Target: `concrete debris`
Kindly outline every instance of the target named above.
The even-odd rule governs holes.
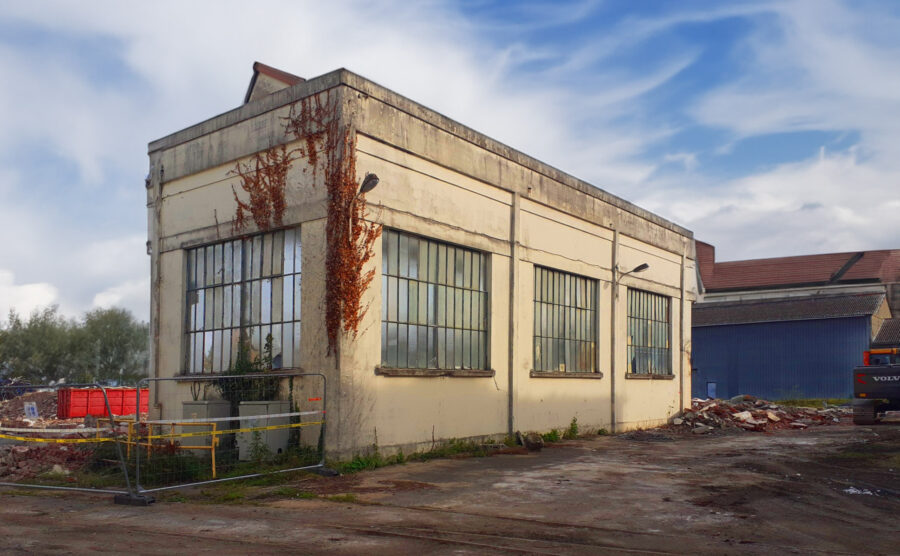
[[[850,415],[852,411],[848,408],[831,406],[823,409],[785,406],[747,395],[741,395],[727,400],[707,399],[693,399],[691,408],[686,408],[680,418],[673,419],[669,429],[689,431],[694,434],[707,434],[715,430],[726,429],[733,429],[757,432],[764,432],[783,429],[804,429],[810,426],[815,426],[839,423],[842,417]]]
[[[524,444],[526,448],[530,451],[539,451],[544,447],[544,441],[540,434],[534,433],[529,433],[524,436]]]
[[[530,451],[540,451],[544,445],[544,441],[540,434],[532,433],[523,434],[517,430],[516,435],[516,439],[519,445],[522,445]]]
[[[872,491],[868,489],[860,489],[852,486],[843,490],[846,494],[857,495],[875,495]]]
[[[732,418],[742,421],[746,422],[747,421],[752,420],[753,416],[750,411],[743,411],[732,414]]]

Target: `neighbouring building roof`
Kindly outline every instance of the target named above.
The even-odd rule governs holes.
[[[704,288],[708,292],[738,291],[847,284],[887,283],[900,281],[900,249],[836,253],[723,262],[715,262],[715,247],[697,240],[696,245],[698,265]]]
[[[900,318],[893,318],[891,319],[886,319],[882,324],[877,334],[872,343],[873,347],[891,347],[900,346]]]
[[[266,96],[279,90],[285,88],[304,82],[304,78],[267,65],[256,61],[253,65],[253,74],[244,99],[245,104],[262,96]]]
[[[757,300],[730,302],[694,303],[692,314],[692,327],[769,322],[824,319],[863,316],[872,316],[879,308],[884,301],[885,295],[880,293],[857,294],[783,298],[772,300]]]

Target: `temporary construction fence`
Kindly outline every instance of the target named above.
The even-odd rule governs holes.
[[[28,385],[26,389],[20,385],[0,386],[0,443],[0,485],[69,490],[82,490],[123,494],[133,491],[125,459],[126,428],[122,423],[122,417],[116,417],[105,388],[98,384],[69,385],[64,386],[42,385]],[[104,414],[114,416],[101,419],[93,418],[58,418],[59,391],[63,389],[83,388],[99,397],[94,402],[102,407]]]
[[[282,371],[237,375],[200,375],[142,380],[138,389],[149,388],[155,399],[182,400],[178,406],[161,407],[161,418],[149,419],[146,414],[136,414],[129,437],[127,458],[135,464],[135,490],[138,495],[176,488],[255,477],[267,474],[320,468],[324,466],[326,379],[324,374]]]
[[[134,402],[125,404],[135,413],[119,416],[110,402],[109,388],[96,384],[63,386],[92,387],[103,399],[105,417],[56,419],[60,386],[33,386],[0,403],[0,486],[10,486],[114,493],[118,502],[140,504],[152,502],[151,492],[261,476],[268,474],[322,468],[324,464],[326,381],[324,374],[283,371],[237,375],[202,375],[142,380],[133,392]],[[155,400],[166,400],[166,404],[148,408],[145,399],[149,391]]]

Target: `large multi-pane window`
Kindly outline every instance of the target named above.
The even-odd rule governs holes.
[[[595,280],[541,267],[535,267],[534,284],[534,370],[562,372],[596,372],[596,347],[597,343],[596,316],[597,305]]]
[[[185,369],[187,373],[206,373],[227,372],[235,361],[241,341],[250,351],[251,358],[263,352],[268,336],[272,336],[273,365],[277,367],[292,367],[299,364],[300,342],[300,326],[301,250],[299,229],[288,229],[191,249],[187,250],[187,302],[186,307],[187,343]]]
[[[488,305],[486,256],[477,251],[391,230],[383,232],[382,321],[382,366],[393,368],[440,369],[486,369],[488,365],[487,317]]]
[[[628,289],[628,372],[635,374],[657,374],[668,375],[672,374],[671,363],[671,317],[669,297],[640,290]]]

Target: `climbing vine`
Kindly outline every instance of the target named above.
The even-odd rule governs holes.
[[[355,136],[349,127],[341,126],[336,95],[324,103],[316,96],[302,99],[285,118],[285,133],[299,142],[299,146],[291,150],[282,145],[257,154],[249,164],[238,164],[232,172],[239,177],[241,188],[249,195],[248,202],[241,201],[234,190],[237,206],[234,225],[237,231],[245,228],[248,214],[260,230],[281,226],[285,207],[285,193],[288,172],[294,159],[305,159],[312,172],[312,184],[316,183],[320,156],[323,165],[324,181],[328,196],[326,232],[326,281],[325,318],[329,355],[335,353],[340,331],[356,336],[367,308],[362,305],[362,296],[374,278],[374,270],[362,271],[374,255],[374,244],[381,233],[381,226],[365,220],[366,208],[365,194],[358,195],[356,164]]]
[[[249,164],[237,163],[234,169],[228,174],[238,176],[240,188],[248,194],[248,201],[242,201],[234,187],[231,188],[237,205],[233,228],[235,232],[243,231],[247,224],[248,214],[261,231],[282,226],[285,207],[285,193],[287,182],[287,176],[295,151],[290,151],[283,145],[255,154]]]

